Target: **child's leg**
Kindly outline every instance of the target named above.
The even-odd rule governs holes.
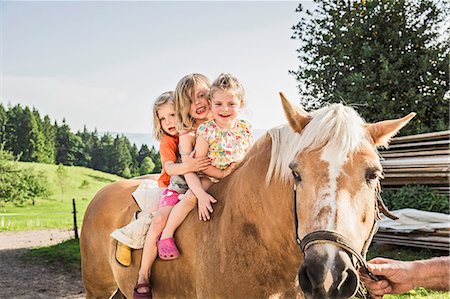
[[[191,190],[189,189],[185,194],[183,199],[174,207],[170,214],[165,227],[161,235],[161,240],[168,238],[173,237],[176,230],[182,223],[190,212],[197,206],[197,199]],[[203,189],[206,190],[213,184],[210,180],[206,178],[202,178],[201,181]]]
[[[168,218],[166,225],[163,230],[161,236],[161,240],[163,240],[172,237],[175,231],[181,224],[187,216],[191,210],[195,208],[197,204],[197,200],[193,192],[189,189],[185,194],[183,199],[178,203],[175,206],[172,210]]]
[[[147,284],[150,282],[151,268],[156,258],[157,254],[157,246],[156,248],[157,240],[159,235],[163,229],[166,223],[171,210],[172,210],[173,206],[164,206],[159,209],[157,213],[153,218],[145,240],[142,256],[141,265],[139,271],[138,284]],[[137,291],[141,293],[144,292],[148,292],[148,289],[144,288],[139,288]]]

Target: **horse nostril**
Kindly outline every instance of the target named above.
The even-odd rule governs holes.
[[[341,280],[339,284],[336,288],[337,294],[335,294],[336,299],[337,298],[348,298],[353,297],[356,293],[358,288],[359,282],[359,277],[355,270],[351,269],[347,269],[346,271],[342,273]]]

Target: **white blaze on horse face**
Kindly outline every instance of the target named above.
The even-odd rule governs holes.
[[[325,146],[321,154],[321,159],[328,163],[328,184],[319,191],[319,194],[324,197],[319,198],[318,202],[319,204],[316,208],[317,215],[321,209],[328,206],[330,208],[330,212],[327,219],[322,219],[326,221],[321,224],[325,226],[320,229],[330,230],[334,230],[335,218],[336,220],[337,203],[336,199],[337,195],[337,179],[341,172],[342,167],[345,162],[345,157],[342,157],[341,150],[337,147],[329,146]]]
[[[317,216],[323,208],[328,207],[330,212],[327,219],[322,219],[321,223],[322,227],[320,229],[332,231],[336,231],[335,226],[337,214],[337,198],[338,194],[337,185],[337,179],[340,175],[341,171],[346,159],[342,156],[342,152],[339,147],[327,145],[329,146],[325,146],[321,154],[321,159],[328,164],[328,184],[319,191],[320,197],[318,201],[319,204],[316,208]],[[326,269],[332,269],[334,264],[334,259],[337,248],[331,244],[323,244],[327,253],[328,258],[326,262]],[[328,284],[326,287],[330,287]]]

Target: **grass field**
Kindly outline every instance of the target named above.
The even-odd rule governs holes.
[[[58,182],[56,174],[57,165],[20,162],[20,166],[24,168],[32,168],[38,171],[42,171],[47,178],[49,188],[51,195],[46,198],[40,198],[35,201],[35,205],[14,206],[8,203],[4,207],[0,207],[0,231],[30,230],[52,228],[73,228],[72,199],[76,198],[77,218],[78,227],[80,227],[84,213],[89,202],[93,197],[103,186],[122,179],[121,177],[82,167],[74,166],[64,166],[67,170],[67,178],[64,185],[64,192],[62,192],[60,183]]]

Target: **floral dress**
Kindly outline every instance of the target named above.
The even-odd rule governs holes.
[[[220,169],[225,169],[233,162],[239,161],[243,159],[247,150],[253,144],[253,137],[250,124],[244,120],[236,119],[233,127],[228,130],[223,130],[218,126],[214,120],[207,121],[199,126],[197,130],[197,137],[201,136],[204,140],[208,142],[209,149],[208,150],[208,156],[211,160],[212,165]]]

